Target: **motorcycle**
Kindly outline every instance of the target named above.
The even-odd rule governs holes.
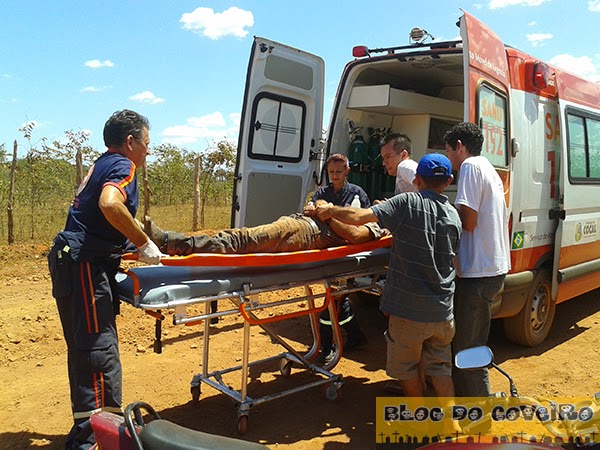
[[[461,441],[458,437],[451,440],[437,442],[421,447],[428,450],[477,450],[491,447],[508,447],[512,450],[548,450],[557,449],[600,450],[600,391],[591,398],[581,401],[575,404],[558,402],[541,396],[529,397],[520,395],[511,376],[496,364],[491,349],[485,345],[460,351],[455,357],[455,366],[460,369],[471,369],[492,368],[499,371],[509,381],[509,397],[504,393],[498,393],[483,401],[490,407],[490,412],[483,421],[477,421],[478,430],[470,424],[462,428],[462,436],[469,436]],[[492,430],[491,424],[496,421],[514,421],[526,416],[544,426],[551,436],[544,434],[540,440],[528,440],[512,438],[511,442],[484,434]]]
[[[110,450],[248,450],[264,450],[269,448],[263,445],[238,439],[211,434],[189,429],[160,418],[159,414],[148,404],[144,402],[134,402],[126,407],[123,416],[108,412],[101,411],[92,415],[90,421],[95,437],[97,449]],[[147,424],[144,420],[144,410],[151,419]]]

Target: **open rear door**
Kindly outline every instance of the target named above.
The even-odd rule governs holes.
[[[318,156],[322,127],[324,84],[324,62],[320,57],[255,36],[249,62],[241,120],[232,207],[232,227],[253,226],[273,221],[280,216],[302,211],[308,193],[314,189],[314,174],[318,172]]]
[[[553,282],[553,296],[558,303],[600,287],[600,205],[598,180],[600,179],[600,164],[594,158],[596,136],[600,135],[600,120],[597,113],[592,114],[589,109],[574,105],[565,99],[570,95],[577,95],[582,102],[589,100],[589,105],[596,101],[586,90],[569,90],[567,86],[574,86],[577,80],[569,80],[570,75],[563,73],[557,75],[557,85],[559,96],[561,147],[559,159],[556,163],[556,176],[558,183],[558,208],[550,212],[559,219],[555,239]],[[600,89],[593,85],[589,90],[595,90],[597,100]],[[586,93],[591,96],[586,100]]]
[[[472,16],[465,12],[460,20],[461,36],[463,40],[463,53],[465,72],[465,120],[478,124],[481,128],[485,138],[482,153],[497,168],[505,186],[507,205],[509,204],[508,191],[508,165],[509,107],[508,63],[504,43],[489,28]]]

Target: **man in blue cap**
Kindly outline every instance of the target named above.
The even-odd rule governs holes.
[[[406,397],[423,397],[424,389],[418,367],[422,361],[425,374],[429,378],[438,397],[453,397],[451,344],[454,334],[453,302],[455,271],[453,264],[462,230],[461,222],[457,212],[443,192],[453,179],[451,162],[446,156],[435,153],[426,155],[419,161],[414,182],[419,191],[399,194],[390,199],[366,209],[347,208],[320,204],[313,213],[321,220],[336,219],[344,223],[358,225],[374,222],[389,230],[393,237],[393,249],[380,308],[390,318],[386,338],[388,344],[386,374],[398,380]]]

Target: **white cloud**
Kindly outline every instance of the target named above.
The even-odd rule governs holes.
[[[202,140],[212,141],[224,139],[230,139],[237,138],[239,127],[239,118],[235,121],[235,114],[228,115],[233,124],[227,123],[222,113],[216,112],[200,117],[191,117],[187,119],[185,125],[177,125],[165,128],[161,134],[163,143],[170,143],[175,145],[188,144],[192,144]]]
[[[93,59],[95,60],[89,60],[84,63],[85,66],[94,69],[106,67],[114,67],[114,63],[112,61],[108,60],[101,61],[97,59]]]
[[[588,1],[588,7],[589,11],[594,12],[599,12],[600,14],[600,0],[590,0],[592,1]]]
[[[544,41],[548,40],[553,38],[553,34],[549,33],[536,33],[532,34],[527,34],[526,36],[527,40],[531,43],[533,47],[537,47],[541,45],[543,45]]]
[[[493,10],[495,9],[499,9],[507,7],[519,5],[528,6],[539,6],[548,1],[549,0],[490,0],[488,7]]]
[[[192,117],[187,119],[188,124],[193,127],[199,128],[216,127],[221,127],[225,125],[225,120],[223,116],[220,112],[216,112],[211,114],[199,117]]]
[[[180,22],[185,30],[188,30],[214,40],[230,35],[241,38],[245,37],[249,33],[245,28],[254,26],[254,18],[252,13],[236,7],[231,7],[221,13],[215,13],[212,8],[200,7],[189,13],[184,13],[181,17]]]
[[[529,26],[533,27],[537,25],[537,22],[536,21],[532,21],[528,23],[528,27]]]
[[[561,54],[550,59],[550,63],[570,72],[597,82],[600,82],[600,72],[593,62],[591,58],[587,56],[577,57],[567,54]]]
[[[241,120],[241,114],[239,113],[230,113],[229,116],[230,120],[237,126],[239,127]]]
[[[156,97],[155,94],[150,91],[147,90],[129,97],[129,100],[137,101],[143,103],[156,104],[161,103],[165,101],[163,98]]]
[[[100,87],[94,86],[86,86],[82,88],[81,87],[80,92],[89,93],[100,92],[111,88],[113,86],[104,86]]]

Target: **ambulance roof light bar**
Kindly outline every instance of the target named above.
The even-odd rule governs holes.
[[[452,41],[436,43],[430,42],[428,43],[424,42],[428,39],[435,40],[434,36],[429,33],[426,30],[416,27],[409,32],[409,42],[413,41],[411,44],[402,46],[370,49],[366,46],[355,46],[352,50],[352,56],[356,58],[371,56],[372,53],[380,53],[395,54],[397,50],[413,49],[417,47],[425,47],[429,46],[431,49],[438,48],[456,47],[460,41]]]

